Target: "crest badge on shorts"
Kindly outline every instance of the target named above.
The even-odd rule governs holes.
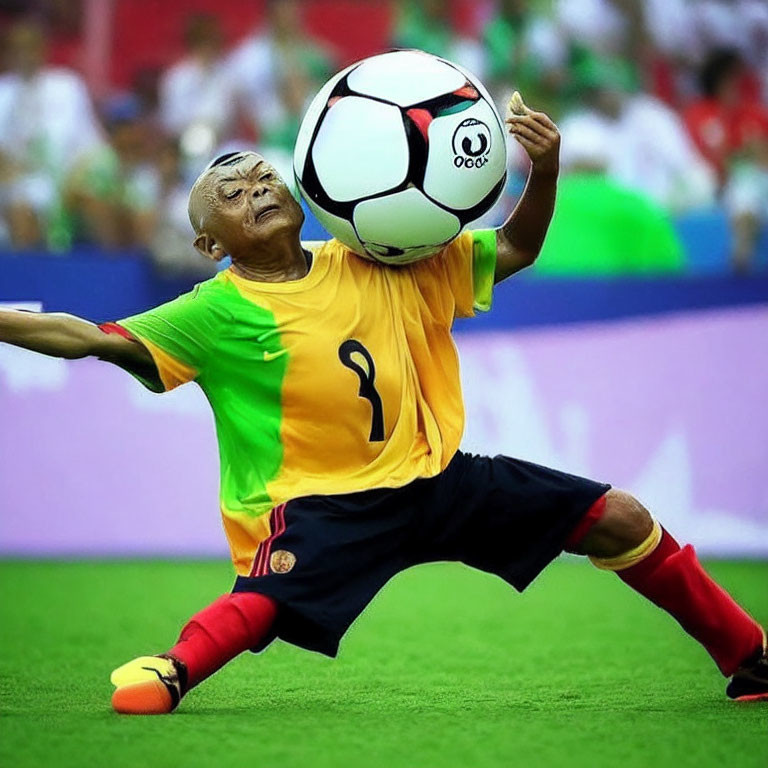
[[[275,550],[270,557],[270,567],[273,573],[278,574],[282,574],[287,573],[292,570],[296,562],[296,557],[292,552],[285,550]]]

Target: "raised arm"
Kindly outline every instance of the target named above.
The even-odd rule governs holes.
[[[94,356],[151,379],[158,380],[158,372],[149,351],[139,342],[117,334],[102,332],[97,325],[71,315],[56,313],[36,313],[4,309],[0,309],[0,341],[51,356],[69,359],[75,359]]]
[[[531,166],[525,189],[516,207],[503,226],[497,230],[497,255],[495,282],[499,282],[533,263],[540,252],[553,213],[559,169],[560,135],[553,121],[546,114],[529,110],[516,91],[510,104],[511,113],[506,121],[510,132],[523,147],[531,160]]]

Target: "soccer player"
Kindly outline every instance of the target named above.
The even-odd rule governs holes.
[[[440,560],[458,561],[499,576],[521,591],[563,550],[585,555],[673,616],[708,651],[729,682],[726,692],[733,699],[768,699],[768,660],[764,630],[702,569],[691,546],[681,547],[633,496],[607,485],[504,456],[473,456],[459,451],[464,419],[457,353],[450,334],[454,318],[489,306],[491,286],[531,264],[540,250],[553,210],[559,159],[559,134],[548,116],[522,107],[508,119],[509,129],[532,159],[527,188],[511,216],[499,230],[465,232],[433,258],[406,267],[386,267],[351,254],[336,240],[305,246],[299,240],[303,212],[273,168],[257,153],[232,153],[216,159],[195,182],[188,201],[197,250],[217,261],[229,254],[233,265],[174,301],[136,316],[98,327],[70,316],[0,312],[0,340],[65,359],[95,356],[126,369],[153,391],[162,392],[194,380],[204,391],[214,412],[221,459],[221,513],[237,576],[234,589],[191,618],[168,653],[138,658],[113,671],[113,708],[122,714],[172,712],[184,694],[242,651],[262,649],[277,637],[311,650],[335,656],[341,636],[378,591],[396,573],[415,564]]]

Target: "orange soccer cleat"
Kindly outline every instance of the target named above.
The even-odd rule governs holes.
[[[175,709],[185,692],[186,684],[186,671],[183,664],[164,656],[144,656],[135,659],[114,670],[111,675],[111,682],[116,688],[112,697],[112,706],[115,711],[122,714],[168,714]]]

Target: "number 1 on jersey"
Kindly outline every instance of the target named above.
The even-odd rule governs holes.
[[[372,420],[369,441],[374,442],[385,440],[383,409],[381,397],[375,387],[375,367],[373,359],[370,353],[362,343],[354,339],[350,339],[341,344],[338,351],[340,361],[346,367],[353,371],[359,377],[360,383],[358,395],[366,399],[371,403],[372,411]],[[367,368],[352,357],[354,353],[360,354],[367,364]]]

